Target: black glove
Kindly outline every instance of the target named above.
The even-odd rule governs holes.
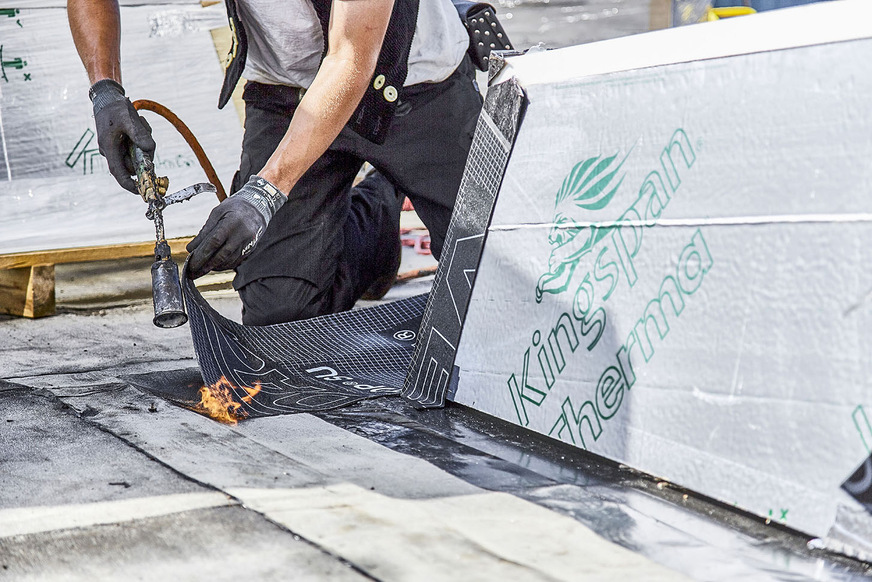
[[[213,270],[228,270],[236,268],[251,253],[272,217],[287,200],[287,196],[265,179],[252,175],[247,184],[212,210],[207,221],[199,233],[186,247],[190,255],[188,263],[188,273],[193,280]]]
[[[156,146],[151,134],[151,129],[145,120],[139,115],[125,95],[123,87],[118,83],[109,79],[104,79],[91,86],[89,93],[93,107],[100,153],[106,158],[110,172],[122,187],[137,194],[136,181],[130,177],[136,173],[129,152],[130,143],[133,143],[153,158]]]

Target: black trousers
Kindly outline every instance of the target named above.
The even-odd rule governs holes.
[[[432,251],[439,259],[482,102],[474,80],[474,70],[467,58],[453,75],[441,83],[415,85],[405,88],[385,142],[377,146],[345,127],[331,146],[301,178],[247,260],[238,268],[234,283],[243,303],[243,322],[247,325],[262,325],[297,320],[349,309],[377,277],[395,267],[399,219],[403,196],[409,197],[430,233]],[[248,82],[245,88],[246,117],[240,168],[233,181],[234,192],[260,171],[283,137],[299,101],[299,89]],[[352,189],[353,181],[365,160],[379,171]]]

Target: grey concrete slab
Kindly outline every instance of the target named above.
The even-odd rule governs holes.
[[[62,530],[123,523],[200,509],[235,505],[239,505],[238,501],[226,494],[218,491],[169,494],[128,499],[45,506],[31,506],[7,509],[0,509],[0,539]]]
[[[196,365],[188,326],[171,329],[158,329],[152,324],[150,259],[132,259],[128,260],[63,265],[57,267],[58,314],[35,320],[0,316],[0,331],[2,335],[0,366],[0,378],[11,379],[50,375],[87,374],[145,364],[159,365],[168,362],[186,362],[181,367]],[[213,305],[222,313],[238,318],[241,311],[241,304],[235,292],[227,293],[210,293]],[[227,286],[227,273],[213,276],[205,284],[221,288],[220,281]]]
[[[31,580],[81,581],[174,580],[198,581],[239,580],[328,580],[351,581],[368,579],[334,556],[327,554],[253,512],[237,506],[190,511],[130,522],[48,532],[0,539],[0,579],[8,581]]]
[[[88,305],[89,309],[68,309],[61,304],[58,315],[35,320],[0,316],[0,330],[3,334],[0,363],[0,379],[12,379],[90,373],[105,371],[112,377],[112,372],[141,364],[161,364],[169,362],[181,362],[168,369],[179,369],[196,365],[188,326],[171,329],[158,329],[152,323],[150,279],[147,271],[143,279],[141,260],[120,262],[113,271],[111,263],[68,265],[65,277],[77,282],[78,287],[66,293],[79,302]],[[205,295],[213,307],[223,315],[236,321],[241,320],[241,303],[235,290],[210,291]],[[397,285],[381,302],[360,302],[362,307],[428,292],[433,278],[429,277]],[[110,295],[116,287],[116,280],[126,281],[125,285],[119,287],[122,299]],[[96,308],[100,296],[105,304],[117,306]]]
[[[230,491],[246,504],[322,546],[348,558],[379,580],[424,580],[437,582],[510,580],[515,581],[567,581],[586,580],[622,582],[628,580],[665,581],[676,582],[688,579],[681,574],[605,540],[576,521],[506,493],[482,492],[478,494],[417,500],[395,499],[349,484],[301,490],[234,490]]]
[[[247,438],[232,428],[195,413],[164,402],[155,405],[155,398],[126,385],[80,389],[82,395],[66,396],[67,388],[57,390],[63,401],[82,414],[87,414],[90,422],[118,436],[131,445],[152,456],[173,469],[197,481],[224,490],[229,487],[301,487],[323,483],[326,478],[322,473],[287,456]]]
[[[664,498],[644,505],[638,493],[621,495],[596,486],[610,480],[594,475],[581,478],[573,466],[537,458],[542,443],[525,443],[519,434],[501,432],[495,419],[485,421],[482,432],[461,423],[461,409],[421,412],[390,404],[384,399],[330,414],[333,426],[311,416],[300,415],[255,419],[230,428],[138,391],[117,378],[126,374],[191,366],[189,361],[132,362],[92,370],[23,377],[16,380],[34,388],[14,388],[17,393],[46,398],[34,389],[48,390],[82,417],[77,420],[117,436],[120,442],[199,482],[236,496],[245,506],[260,511],[314,543],[346,557],[371,574],[388,579],[410,579],[432,570],[440,580],[450,578],[454,570],[431,563],[431,570],[409,560],[422,538],[432,545],[447,540],[436,554],[450,555],[468,546],[471,553],[461,561],[513,579],[572,578],[561,566],[542,565],[522,544],[528,560],[522,567],[504,567],[503,540],[518,540],[531,531],[507,513],[501,523],[499,509],[513,506],[513,515],[528,511],[528,502],[553,509],[598,532],[600,536],[673,568],[707,579],[724,579],[728,573],[757,574],[773,568],[772,580],[796,577],[790,568],[771,566],[762,561],[717,570],[721,577],[685,562],[689,559],[728,564],[755,544],[723,544],[707,532],[724,526],[711,523],[698,507],[695,521],[657,509],[670,505]],[[605,558],[603,567],[591,573],[605,580],[644,571],[646,561],[633,560],[633,568],[624,569]],[[536,512],[536,533],[549,549],[560,548],[560,535],[545,537],[551,522],[548,512]],[[777,541],[771,546],[759,546],[758,554],[769,552],[777,559],[799,559]],[[489,497],[473,484],[511,492],[525,500],[520,506],[503,496]],[[454,524],[486,517],[487,527],[456,528]],[[599,543],[596,551],[615,558],[625,554]],[[586,485],[568,492],[556,484],[567,480]],[[617,480],[631,485],[641,477],[626,475]],[[830,578],[837,571],[829,561],[822,571]],[[430,530],[414,516],[429,519],[438,530]],[[665,580],[675,576],[652,566]],[[72,451],[69,456],[81,457],[88,452]],[[124,564],[112,566],[126,576]],[[11,514],[0,511],[0,523]],[[576,564],[578,554],[564,564]],[[862,571],[854,567],[847,576]],[[433,458],[442,449],[443,459]],[[147,314],[148,305],[137,308]]]
[[[154,258],[147,257],[110,261],[64,264],[57,265],[55,271],[57,305],[63,310],[79,309],[83,310],[100,309],[123,306],[138,302],[146,302],[151,300],[151,291],[150,268]]]
[[[87,417],[89,421],[191,478],[223,490],[234,487],[301,487],[348,482],[395,497],[408,498],[424,498],[478,493],[479,489],[414,456],[403,455],[307,414],[290,415],[253,419],[234,426],[223,425],[191,411],[177,407],[126,385],[108,384],[75,388],[68,386],[50,388],[65,404]]]
[[[208,490],[132,448],[123,441],[75,415],[68,406],[48,395],[12,385],[0,386],[0,509],[115,500],[162,494],[199,492]]]
[[[3,357],[0,361],[0,378],[9,379],[46,374],[67,374],[100,370],[137,363],[172,360],[183,360],[192,363],[194,358],[189,332],[186,326],[157,333],[147,308],[126,307],[117,309],[96,311],[84,314],[64,313],[36,320],[20,319],[8,319],[1,321],[3,338]]]
[[[373,441],[355,436],[347,431],[308,414],[253,419],[239,424],[234,430],[248,438],[318,471],[326,476],[325,483],[350,483],[392,498],[423,499],[480,493],[480,489],[441,470],[429,462],[415,456],[398,454]]]

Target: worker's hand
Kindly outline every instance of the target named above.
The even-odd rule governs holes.
[[[199,234],[186,246],[190,256],[188,263],[188,272],[191,278],[197,278],[214,270],[227,270],[237,268],[252,251],[265,230],[270,220],[287,200],[287,196],[265,179],[253,175],[245,186],[214,208]]]
[[[120,84],[110,79],[103,79],[92,86],[89,92],[93,107],[100,153],[106,158],[110,172],[120,185],[133,193],[137,193],[136,182],[131,176],[135,174],[134,165],[129,152],[131,141],[152,158],[157,147],[151,135],[151,129],[145,120],[139,115],[125,95],[124,90]]]

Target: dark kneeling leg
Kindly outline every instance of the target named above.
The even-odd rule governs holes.
[[[326,300],[330,295],[318,289],[316,285],[304,279],[293,277],[268,277],[255,280],[238,289],[243,305],[242,320],[245,325],[265,325],[305,319],[323,314],[329,310],[329,306],[325,309]]]

